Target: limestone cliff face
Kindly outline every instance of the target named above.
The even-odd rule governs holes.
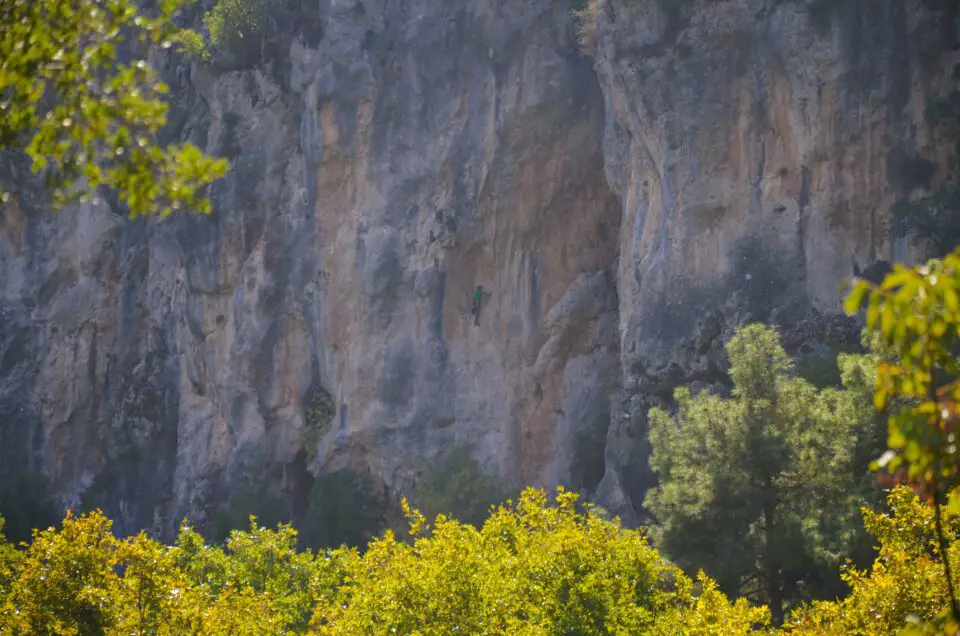
[[[234,70],[175,67],[174,130],[233,160],[233,171],[214,190],[215,216],[130,223],[104,205],[47,215],[21,204],[3,211],[3,446],[5,470],[43,472],[67,504],[92,491],[128,529],[143,525],[168,532],[184,514],[202,520],[232,487],[250,479],[268,480],[292,496],[317,472],[345,466],[369,474],[392,495],[413,488],[417,463],[455,445],[469,445],[484,468],[512,484],[568,481],[577,440],[588,434],[600,455],[619,376],[615,264],[621,208],[602,174],[603,100],[592,65],[573,48],[569,8],[553,1],[455,2],[319,2],[263,64]],[[303,403],[318,393],[329,395],[336,413],[310,433]],[[477,327],[469,312],[476,285],[488,290]]]
[[[569,3],[552,0],[318,0],[281,25],[255,66],[211,69],[163,58],[176,91],[170,132],[233,159],[233,170],[213,191],[215,215],[129,223],[107,203],[49,215],[26,194],[0,212],[0,480],[16,473],[43,473],[64,506],[83,498],[104,504],[125,530],[144,526],[168,534],[185,514],[202,522],[239,482],[264,478],[293,501],[317,473],[345,466],[369,474],[387,499],[416,487],[418,465],[454,445],[468,445],[482,466],[511,485],[565,483],[588,490],[621,514],[635,515],[643,483],[645,409],[681,381],[716,382],[722,369],[721,338],[738,322],[758,318],[790,325],[827,324],[838,307],[838,283],[857,265],[912,256],[908,244],[891,244],[884,229],[892,201],[941,178],[953,145],[923,118],[926,104],[954,88],[958,13],[950,0],[807,2],[796,0],[606,0],[599,3],[597,63],[577,52]],[[477,284],[489,292],[476,327],[469,308]],[[309,407],[320,395],[327,415],[317,423]]]
[[[623,202],[618,279],[624,412],[611,428],[605,490],[626,514],[636,509],[636,488],[631,502],[621,499],[623,473],[642,473],[624,440],[643,436],[646,408],[679,382],[715,382],[722,359],[721,341],[734,325],[754,319],[802,328],[789,344],[800,345],[804,323],[824,338],[830,330],[850,333],[852,327],[828,318],[839,311],[840,285],[858,267],[864,270],[880,261],[911,260],[919,255],[906,240],[890,241],[888,228],[892,203],[943,180],[955,145],[927,115],[932,104],[956,89],[960,14],[956,2],[824,0],[601,0],[596,4],[598,20],[597,68],[606,99],[605,164],[610,183]]]

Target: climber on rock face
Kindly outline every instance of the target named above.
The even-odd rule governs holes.
[[[490,295],[485,293],[481,285],[477,285],[473,299],[471,313],[474,317],[474,324],[479,326],[479,316],[484,295]]]

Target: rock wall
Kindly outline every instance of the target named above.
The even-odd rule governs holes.
[[[608,110],[604,140],[607,179],[623,203],[618,280],[624,400],[611,432],[604,491],[612,506],[626,515],[636,511],[642,489],[623,484],[644,483],[643,456],[629,440],[644,438],[646,408],[663,400],[677,383],[715,383],[723,363],[722,343],[735,325],[748,321],[771,322],[818,337],[856,333],[856,327],[830,318],[840,312],[841,284],[855,272],[895,260],[915,260],[922,252],[905,240],[890,240],[890,208],[896,200],[924,191],[948,176],[956,141],[929,114],[932,105],[958,88],[960,5],[951,1],[851,0],[597,0],[597,67]]]
[[[599,2],[596,60],[580,55],[568,3],[555,0],[311,0],[283,17],[251,65],[229,60],[209,69],[175,56],[158,58],[174,85],[170,133],[233,160],[231,174],[213,188],[214,216],[130,222],[108,201],[51,215],[25,187],[20,199],[0,210],[0,478],[41,472],[63,506],[96,501],[127,531],[143,527],[168,535],[184,515],[203,523],[237,485],[263,479],[293,502],[318,473],[345,467],[371,475],[387,500],[416,487],[418,467],[455,445],[468,445],[481,465],[509,485],[563,483],[592,492],[614,511],[634,518],[644,482],[645,410],[682,381],[716,382],[722,375],[721,339],[739,322],[756,318],[791,325],[828,324],[838,307],[838,283],[857,265],[912,256],[907,242],[890,243],[884,228],[892,201],[942,179],[952,147],[923,116],[927,103],[955,88],[957,9],[947,0],[871,2],[852,0],[607,0]],[[477,284],[488,293],[476,326],[469,309]],[[304,407],[329,403],[321,422]]]

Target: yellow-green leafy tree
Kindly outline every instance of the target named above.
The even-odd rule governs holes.
[[[741,635],[769,622],[767,609],[750,607],[743,599],[731,604],[703,574],[695,584],[648,546],[642,534],[578,509],[577,496],[560,490],[552,503],[544,492],[530,489],[516,503],[498,508],[480,529],[439,515],[431,525],[417,511],[409,510],[411,541],[400,541],[389,531],[364,549],[342,548],[315,555],[296,551],[296,532],[287,525],[271,530],[252,524],[249,531],[234,531],[223,546],[206,544],[202,537],[185,524],[174,546],[165,546],[142,534],[122,540],[112,535],[110,521],[98,511],[77,517],[68,515],[60,528],[38,532],[10,572],[9,592],[0,607],[0,633],[26,636],[54,634],[272,635],[283,633],[356,634],[508,634],[512,635],[699,634]]]
[[[960,250],[955,250],[942,259],[934,259],[914,268],[897,264],[878,286],[864,280],[856,280],[845,302],[846,309],[851,315],[865,308],[867,328],[874,332],[887,351],[885,359],[878,364],[874,401],[875,409],[889,413],[887,449],[874,466],[889,471],[897,479],[911,483],[932,505],[933,523],[939,554],[947,554],[949,544],[945,516],[960,513],[960,452],[958,448],[958,402],[960,395]],[[950,633],[960,632],[960,607],[958,603],[956,572],[945,557],[941,561],[949,602],[938,624]]]
[[[114,602],[119,586],[119,576],[116,571],[118,542],[111,532],[111,521],[98,512],[76,518],[68,514],[61,531],[50,529],[36,533],[21,562],[4,606],[2,630],[13,634],[60,635],[99,633],[103,628],[117,625],[122,607]]]
[[[745,598],[739,598],[732,604],[719,589],[716,583],[700,570],[695,581],[700,590],[693,599],[671,610],[669,614],[658,622],[651,634],[655,636],[675,636],[679,634],[686,636],[699,636],[734,635],[762,632],[769,619],[768,610],[764,607],[753,607]]]
[[[119,634],[185,634],[196,633],[202,622],[203,599],[178,567],[173,553],[169,548],[141,534],[116,542],[115,559],[122,572],[111,595],[111,603],[117,606],[119,610],[113,632]]]
[[[906,487],[901,486],[894,489],[888,497],[889,513],[882,513],[864,509],[863,513],[866,527],[878,542],[878,555],[870,571],[849,567],[842,576],[852,590],[848,598],[834,602],[817,602],[796,612],[785,626],[786,631],[803,635],[844,636],[849,634],[892,635],[900,633],[909,622],[933,624],[944,609],[950,606],[950,597],[941,561],[944,555],[941,551],[932,507],[923,502]],[[956,540],[960,525],[960,520],[955,518],[943,528],[950,562],[956,567],[960,559],[960,544]]]
[[[171,17],[186,0],[161,0],[152,14],[141,11],[133,0],[1,0],[0,5],[0,150],[24,150],[32,161],[33,172],[42,172],[57,204],[86,199],[100,187],[115,192],[133,216],[153,213],[168,214],[181,208],[209,212],[210,202],[203,194],[204,186],[226,174],[227,161],[208,157],[192,144],[162,145],[157,137],[166,122],[168,106],[162,98],[169,89],[145,60],[150,48],[169,48],[176,33]],[[135,53],[131,61],[122,61],[120,50],[130,46]],[[9,183],[6,192],[0,186],[0,197],[9,198]]]
[[[4,518],[0,515],[0,610],[1,612],[9,592],[10,587],[18,569],[21,553],[10,543],[6,539],[3,532],[5,522]]]
[[[352,552],[338,564],[347,583],[337,588],[330,602],[318,605],[313,624],[323,634],[516,634],[520,635],[603,634],[679,634],[685,625],[699,625],[700,633],[745,634],[753,624],[764,624],[769,617],[765,608],[750,608],[744,601],[733,605],[708,585],[700,600],[693,595],[693,583],[676,568],[665,563],[640,534],[593,515],[577,512],[576,495],[560,490],[552,506],[544,492],[527,489],[516,504],[498,507],[480,529],[439,515],[431,527],[418,512],[410,510],[412,543],[399,542],[390,531],[369,545],[363,556]]]

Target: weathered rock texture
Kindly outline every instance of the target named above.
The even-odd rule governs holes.
[[[954,88],[958,12],[951,1],[609,0],[599,3],[597,64],[577,52],[569,4],[556,0],[316,0],[300,2],[302,14],[283,16],[255,65],[208,69],[165,58],[174,91],[171,132],[234,160],[230,175],[214,187],[215,215],[131,223],[107,203],[49,215],[26,194],[0,211],[0,476],[42,472],[63,506],[86,500],[104,504],[125,531],[144,526],[166,535],[185,514],[202,522],[237,484],[264,479],[293,502],[317,472],[346,467],[370,474],[388,498],[416,487],[416,467],[453,445],[469,445],[484,468],[512,485],[565,483],[591,491],[616,512],[635,516],[644,483],[644,411],[681,382],[716,383],[722,376],[721,340],[735,324],[750,319],[802,325],[834,324],[841,280],[859,266],[912,255],[906,244],[891,244],[884,229],[892,201],[940,180],[953,147],[924,116],[925,106]],[[477,284],[489,292],[476,327],[469,308]],[[303,405],[329,402],[334,413],[320,422]]]
[[[608,107],[605,137],[605,165],[610,182],[623,203],[618,274],[621,357],[625,393],[624,414],[611,426],[605,491],[625,514],[636,509],[639,491],[621,483],[624,473],[637,483],[642,472],[624,440],[644,436],[646,408],[678,383],[716,381],[722,358],[721,343],[734,325],[754,319],[788,326],[814,322],[822,334],[832,322],[818,316],[840,312],[840,285],[859,267],[865,269],[878,261],[909,260],[918,256],[905,240],[890,242],[888,228],[892,203],[943,179],[957,140],[944,137],[926,114],[930,105],[956,89],[960,6],[951,1],[863,0],[598,0],[598,70]],[[618,497],[620,492],[633,492],[630,503]]]

